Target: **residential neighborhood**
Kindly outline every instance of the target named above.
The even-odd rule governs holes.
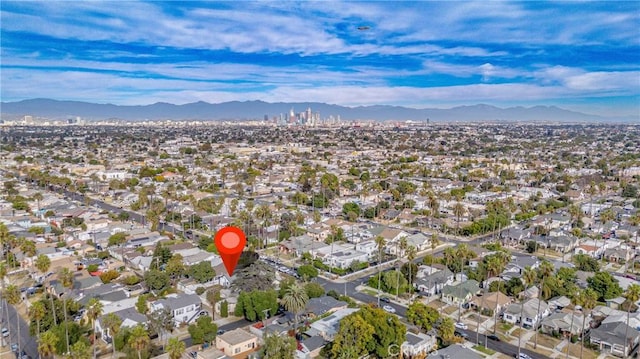
[[[98,125],[0,126],[0,235],[2,292],[0,356],[20,358],[184,358],[425,358],[435,353],[452,358],[636,358],[640,341],[640,264],[636,263],[640,230],[640,127],[636,125],[468,124],[403,125],[378,123],[363,128],[336,124],[323,127],[177,122],[109,123]],[[233,275],[229,275],[212,239],[217,231],[229,225],[243,229],[248,241]]]

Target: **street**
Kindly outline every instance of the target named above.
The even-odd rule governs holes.
[[[35,337],[31,337],[29,333],[29,324],[25,322],[22,318],[18,316],[14,307],[7,304],[3,298],[2,307],[3,314],[2,316],[3,320],[2,327],[6,327],[10,331],[10,335],[8,338],[4,338],[7,345],[7,347],[2,348],[2,351],[10,350],[10,345],[14,343],[20,345],[29,357],[34,358],[38,358],[37,345],[37,341]],[[6,314],[5,310],[9,312],[9,317],[5,318]],[[20,330],[18,332],[18,325]],[[3,359],[5,359],[3,354]]]

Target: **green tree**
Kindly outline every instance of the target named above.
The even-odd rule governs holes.
[[[57,343],[58,343],[59,339],[57,335],[51,331],[47,331],[42,334],[38,340],[38,344],[37,349],[39,354],[43,358],[53,357]]]
[[[238,298],[235,309],[235,316],[244,316],[247,320],[252,321],[261,320],[266,318],[265,311],[273,315],[277,312],[279,306],[278,303],[278,293],[274,290],[259,291],[258,290],[250,292],[241,292]]]
[[[587,316],[590,312],[597,304],[597,298],[598,294],[588,287],[586,290],[580,292],[581,295],[579,301],[583,308],[583,319],[582,328],[585,328],[585,323]],[[581,335],[581,343],[580,358],[583,358],[583,354],[584,342],[585,335]]]
[[[432,329],[435,323],[439,320],[440,316],[437,310],[433,308],[428,306],[421,302],[415,302],[410,304],[407,310],[406,315],[407,320],[411,323],[419,327],[423,330],[427,332]]]
[[[228,317],[228,302],[225,300],[220,303],[220,315],[223,319],[224,318]]]
[[[447,343],[451,343],[455,336],[455,328],[454,324],[453,319],[447,317],[443,317],[437,326],[437,331],[438,335],[443,341]]]
[[[215,277],[216,273],[211,266],[211,262],[207,261],[203,261],[193,265],[189,269],[189,273],[190,277],[197,281],[199,283],[205,283],[211,281]]]
[[[296,283],[289,287],[282,299],[282,303],[285,309],[290,312],[294,314],[295,318],[294,331],[297,331],[298,317],[306,308],[309,298],[306,291],[304,287]]]
[[[325,292],[324,288],[319,284],[314,282],[309,282],[311,283],[306,283],[304,286],[305,291],[307,294],[308,298],[318,298],[324,296]]]
[[[304,281],[310,280],[317,277],[319,273],[317,269],[312,265],[304,264],[306,265],[302,265],[297,268],[297,273]]]
[[[640,285],[636,284],[631,284],[627,289],[624,295],[628,303],[627,308],[627,319],[625,329],[625,343],[624,341],[625,349],[625,358],[629,355],[627,348],[633,349],[633,343],[629,343],[628,328],[629,328],[630,314],[631,308],[640,298]]]
[[[87,310],[87,317],[91,320],[93,332],[94,342],[95,343],[97,342],[96,323],[97,319],[102,315],[103,311],[103,306],[101,302],[96,298],[90,298],[86,306]],[[96,345],[93,345],[93,355],[95,358],[96,354],[95,349],[96,349]]]
[[[31,322],[35,321],[37,326],[37,335],[39,338],[40,334],[40,324],[41,320],[45,317],[46,313],[46,309],[44,305],[41,301],[37,301],[30,306],[28,311],[29,317],[31,320]]]
[[[206,299],[212,309],[212,319],[216,320],[215,319],[215,312],[216,304],[221,298],[220,291],[220,287],[218,286],[213,287],[215,288],[209,289],[206,293]]]
[[[165,268],[165,271],[169,276],[172,282],[181,277],[185,273],[186,269],[184,264],[182,255],[178,254],[174,254],[168,261]]]
[[[118,246],[123,244],[126,242],[127,234],[124,232],[119,232],[112,235],[108,238],[108,246]]]
[[[216,334],[217,330],[217,325],[212,321],[211,317],[207,316],[202,316],[196,320],[196,323],[189,325],[188,330],[190,335],[192,339],[192,343],[195,344],[212,343],[215,339]]]
[[[168,274],[166,272],[154,269],[150,269],[152,270],[147,271],[144,275],[145,280],[150,289],[157,291],[161,291],[168,287],[170,283],[170,279]]]
[[[122,325],[122,320],[119,316],[114,313],[110,313],[102,318],[102,324],[104,328],[108,330],[108,335],[112,340],[112,357],[115,357],[116,353],[115,337],[116,337],[120,329],[121,323]]]
[[[369,343],[375,332],[374,327],[363,318],[355,313],[354,313],[340,320],[339,330],[331,347],[330,359],[357,359],[370,354]]]
[[[15,306],[22,301],[19,288],[15,284],[11,284],[6,287],[3,294],[6,301],[9,305]],[[21,335],[18,335],[18,347],[21,347]],[[17,325],[18,333],[20,333],[20,320],[18,320]],[[1,279],[4,281],[4,278]]]
[[[369,306],[365,306],[356,313],[362,317],[365,321],[373,326],[374,330],[374,336],[370,337],[367,346],[369,353],[373,354],[381,358],[385,358],[390,355],[389,348],[400,347],[406,338],[406,327],[400,321],[398,316],[387,313],[382,308],[374,308]]]
[[[614,277],[608,272],[600,271],[602,272],[596,272],[594,276],[587,278],[588,287],[594,290],[598,295],[598,300],[603,301],[607,299],[611,299],[619,296],[623,291],[618,282],[616,278]]]
[[[79,340],[74,343],[70,348],[69,359],[91,359],[92,355],[89,347],[84,340]],[[94,356],[95,358],[95,353]]]
[[[148,294],[142,294],[140,295],[139,295],[137,300],[136,303],[136,310],[140,313],[145,315],[148,311],[147,301],[148,299]]]
[[[47,272],[50,266],[51,262],[50,258],[46,255],[42,254],[38,255],[38,256],[35,261],[35,265],[39,272],[43,273],[43,274]]]
[[[186,349],[185,343],[177,338],[173,337],[174,338],[169,338],[168,343],[165,349],[165,351],[169,354],[169,358],[172,359],[180,359],[184,353]]]
[[[283,336],[272,333],[270,334],[266,334],[264,338],[264,344],[261,350],[262,357],[270,359],[288,359],[296,357],[297,343],[293,337],[287,336]]]
[[[132,349],[136,351],[138,355],[138,359],[142,359],[142,352],[148,350],[150,343],[150,339],[149,335],[147,331],[142,324],[138,324],[131,330],[129,339],[128,343]]]

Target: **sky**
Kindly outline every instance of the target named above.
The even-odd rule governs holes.
[[[0,8],[0,98],[4,101],[45,98],[125,105],[143,105],[158,102],[181,104],[203,101],[212,103],[255,100],[270,102],[322,102],[346,106],[393,105],[420,108],[449,108],[462,105],[488,104],[500,107],[556,106],[589,114],[640,117],[640,1],[568,2],[536,1],[441,1],[285,1],[135,1],[2,1]]]

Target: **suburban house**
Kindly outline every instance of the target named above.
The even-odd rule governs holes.
[[[624,357],[628,355],[631,349],[635,347],[640,340],[640,332],[634,328],[627,326],[625,322],[611,322],[601,324],[598,328],[592,329],[590,333],[590,341],[592,345],[597,345],[601,353],[609,353],[616,356]],[[625,341],[625,332],[629,336]]]
[[[336,334],[337,334],[339,326],[339,321],[345,317],[359,310],[359,308],[349,308],[345,309],[341,309],[326,317],[316,321],[311,324],[309,329],[304,333],[312,337],[318,335],[329,341],[333,341]]]
[[[406,340],[401,346],[403,355],[406,357],[416,357],[421,354],[425,355],[430,352],[437,347],[437,341],[436,337],[431,335],[425,334],[420,332],[414,333],[407,331],[406,336]]]
[[[414,285],[420,291],[429,295],[433,295],[441,293],[443,288],[447,285],[453,284],[454,275],[449,269],[445,268],[446,269],[434,271],[432,274],[426,275],[415,280]]]
[[[216,336],[216,348],[224,352],[225,355],[234,357],[254,350],[258,347],[258,337],[242,329],[239,328]]]
[[[328,343],[322,337],[318,336],[314,336],[305,339],[301,341],[296,352],[296,359],[307,359],[316,358],[320,356],[320,350]]]
[[[133,307],[129,307],[112,313],[118,316],[122,322],[119,328],[131,328],[136,326],[139,324],[146,325],[148,318],[140,313]],[[110,343],[112,339],[112,336],[108,328],[104,327],[103,321],[106,316],[105,314],[96,320],[96,332],[101,333],[101,337],[105,342]]]
[[[324,296],[322,297],[309,299],[306,307],[305,312],[308,316],[312,318],[317,317],[323,315],[327,313],[331,313],[342,309],[346,309],[348,305],[346,302],[340,301],[330,296]]]
[[[151,312],[166,309],[170,311],[174,319],[176,327],[183,323],[188,323],[195,319],[197,314],[201,311],[201,300],[199,296],[195,294],[171,294],[164,298],[150,303]]]
[[[583,314],[578,311],[573,312],[564,312],[554,313],[542,320],[541,325],[542,332],[549,334],[559,333],[564,335],[568,334],[575,335],[580,335],[584,330],[584,329],[589,327],[589,321],[584,320],[584,328],[583,325]]]
[[[467,280],[455,285],[447,285],[443,287],[442,292],[442,300],[446,303],[450,305],[464,305],[468,303],[474,296],[480,292],[479,282],[472,280]]]
[[[522,303],[515,303],[506,307],[504,314],[504,321],[513,324],[518,324],[522,320],[524,328],[530,328],[539,323],[542,318],[546,317],[549,313],[549,307],[547,303],[536,298],[532,298]],[[538,304],[539,306],[540,312],[538,312]]]
[[[431,241],[430,237],[425,236],[423,233],[417,233],[406,237],[407,243],[408,246],[412,246],[419,252],[431,249]]]
[[[470,307],[481,312],[492,312],[497,311],[497,313],[502,313],[504,309],[508,305],[512,302],[512,298],[506,295],[501,292],[493,292],[483,295],[474,297],[470,303]]]

